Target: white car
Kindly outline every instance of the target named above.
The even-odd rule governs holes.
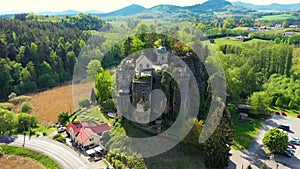
[[[58,133],[64,132],[66,129],[66,127],[59,127],[57,130]]]
[[[292,140],[300,141],[300,139],[297,137],[293,137]]]

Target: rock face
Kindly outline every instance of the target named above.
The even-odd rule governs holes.
[[[163,47],[155,50],[155,55],[147,56],[147,60],[151,61],[151,67],[145,67],[144,62],[146,54],[142,53],[140,57],[134,61],[131,59],[125,59],[117,71],[116,70],[118,97],[118,111],[124,116],[138,123],[143,124],[155,123],[157,120],[161,121],[168,120],[163,117],[170,113],[174,115],[181,109],[184,111],[188,112],[193,105],[187,99],[191,89],[196,90],[198,89],[200,93],[204,92],[206,87],[204,81],[202,74],[204,69],[203,64],[201,64],[200,59],[196,59],[192,56],[178,57],[171,54]],[[166,89],[162,82],[164,71],[168,72],[174,80],[179,89]],[[167,100],[166,94],[172,101]],[[195,82],[197,83],[193,83],[192,76]]]

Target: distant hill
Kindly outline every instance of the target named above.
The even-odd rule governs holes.
[[[229,2],[225,0],[209,0],[201,4],[197,4],[192,6],[184,6],[184,7],[173,5],[159,5],[149,8],[148,9],[136,4],[131,5],[126,7],[112,12],[97,15],[100,16],[129,16],[141,14],[157,14],[157,13],[176,16],[177,14],[181,12],[186,13],[192,13],[190,12],[197,13],[201,13],[209,11],[224,11],[226,6],[231,6],[233,5]]]
[[[225,0],[209,0],[205,2],[204,3],[191,6],[185,7],[186,8],[194,12],[198,12],[199,13],[207,11],[215,11],[213,12],[223,11],[226,6],[231,6],[233,5],[229,2]]]
[[[237,6],[241,6],[243,7],[252,9],[257,10],[263,10],[280,11],[287,11],[300,10],[300,3],[290,4],[282,4],[274,3],[267,5],[256,5],[249,3],[242,2],[238,1],[239,2],[232,2],[233,5]]]
[[[46,11],[36,12],[36,14],[41,15],[46,15],[63,16],[73,16],[77,15],[81,13],[94,14],[98,14],[103,13],[103,12],[95,10],[84,11],[68,10],[64,10],[66,11],[54,12],[50,11]],[[14,14],[26,13],[30,13],[32,12],[18,11],[10,11],[8,12],[3,12],[1,13],[0,11],[0,15],[3,17],[7,17],[14,16]]]
[[[99,14],[104,12],[93,10],[87,11],[83,11],[69,10],[65,10],[67,11],[55,12],[49,12],[47,11],[39,12],[36,14],[43,15],[48,15],[63,16],[73,16],[77,15],[81,13],[94,14]]]
[[[160,11],[173,12],[181,9],[181,8],[180,6],[170,5],[159,5],[152,7],[146,10],[149,11],[153,11],[155,10]]]
[[[137,14],[144,11],[145,9],[146,11],[146,8],[142,6],[135,4],[128,6],[118,10],[111,12],[97,15],[100,16],[128,16]]]

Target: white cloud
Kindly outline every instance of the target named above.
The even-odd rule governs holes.
[[[99,10],[105,12],[112,11],[133,4],[138,4],[143,6],[147,8],[160,4],[170,4],[182,6],[187,6],[202,3],[207,0],[191,0],[187,1],[177,0],[83,0],[25,0],[0,0],[0,12],[9,11],[24,11],[28,12],[47,11],[61,11],[71,9],[82,11],[91,10]],[[281,3],[296,3],[300,0],[289,0],[288,2],[285,0],[272,0],[268,1],[256,0],[240,0],[250,3],[258,4]],[[236,0],[228,0],[231,1],[238,1]]]

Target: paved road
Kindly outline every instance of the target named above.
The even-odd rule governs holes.
[[[276,127],[280,124],[286,124],[291,126],[291,132],[288,133],[289,137],[300,137],[300,119],[275,115],[271,118],[265,121],[262,127],[247,150],[239,151],[231,150],[232,156],[230,157],[230,161],[228,169],[237,169],[246,168],[250,163],[254,169],[259,169],[264,162],[270,167],[276,169],[278,163],[278,169],[291,169],[289,168],[295,169],[299,168],[300,164],[300,146],[297,147],[296,152],[294,157],[290,158],[280,155],[275,155],[275,160],[269,160],[269,154],[266,154],[263,147],[262,139],[265,133],[271,128]]]
[[[71,149],[62,144],[52,140],[46,137],[40,137],[38,138],[34,136],[29,139],[28,135],[25,140],[25,148],[28,148],[42,153],[46,155],[47,155],[60,164],[62,168],[67,169],[88,169],[90,168],[87,163],[83,159],[79,157],[79,154],[77,154]],[[22,136],[0,136],[0,144],[5,144],[17,146],[21,146],[23,145],[24,137]]]

